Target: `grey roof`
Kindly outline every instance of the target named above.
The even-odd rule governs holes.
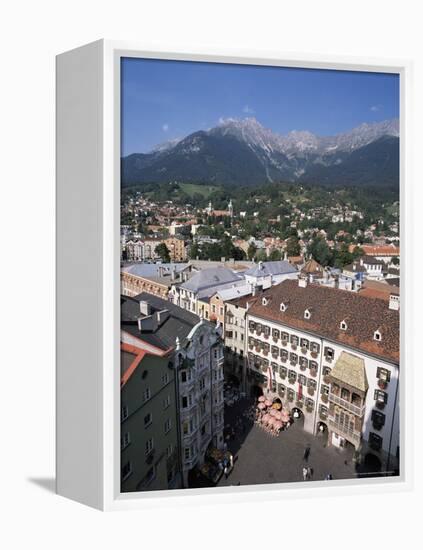
[[[121,328],[132,335],[158,348],[165,350],[175,345],[176,336],[178,337],[182,345],[194,326],[200,322],[200,317],[168,301],[153,295],[144,292],[134,297],[121,296]],[[170,316],[154,331],[139,331],[137,319],[145,316],[140,313],[140,301],[148,302],[153,312],[167,310],[170,312]]]
[[[121,269],[122,272],[128,273],[137,276],[141,277],[154,278],[158,278],[160,269],[165,273],[170,274],[173,269],[178,273],[184,270],[188,265],[188,263],[131,263],[133,264],[124,265]]]
[[[217,291],[218,296],[220,297],[222,301],[226,301],[230,300],[251,294],[252,290],[251,288],[251,284],[244,284],[239,286],[221,289]]]
[[[255,266],[245,272],[245,275],[256,276],[254,277],[267,276],[272,275],[273,276],[285,274],[296,273],[297,269],[288,262],[289,261],[281,260],[280,261],[260,262]]]
[[[214,268],[210,268],[199,271],[187,281],[179,287],[193,292],[198,292],[205,289],[239,281],[243,279],[242,275],[238,274],[227,268],[223,267],[218,267]]]

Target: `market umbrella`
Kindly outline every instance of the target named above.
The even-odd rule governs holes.
[[[265,401],[265,397],[263,395],[259,397],[258,400],[259,402],[263,402]]]
[[[274,424],[274,428],[278,430],[280,430],[282,428],[283,424],[281,421],[276,421]]]
[[[275,417],[277,413],[277,411],[275,409],[271,409],[269,414],[273,417]]]
[[[265,404],[261,402],[261,403],[258,404],[258,409],[262,410],[266,408]]]
[[[262,422],[263,424],[267,424],[268,423],[270,418],[271,418],[269,414],[265,414],[262,418]]]
[[[278,410],[280,410],[282,407],[280,403],[276,402],[274,404],[273,402],[272,408]]]
[[[272,404],[273,403],[269,400],[265,400],[264,402],[267,407],[270,407]]]
[[[274,413],[274,417],[278,420],[281,420],[282,418],[282,413],[278,411],[277,410],[275,415]]]

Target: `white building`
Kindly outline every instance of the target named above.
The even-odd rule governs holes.
[[[359,294],[308,283],[303,278],[297,282],[288,280],[267,290],[246,302],[247,367],[246,371],[247,383],[253,394],[263,392],[273,399],[280,399],[284,405],[301,416],[305,430],[315,434],[322,430],[328,434],[328,445],[345,446],[351,445],[363,459],[371,455],[373,459],[380,462],[380,468],[391,471],[397,467],[399,454],[399,310],[399,303],[396,297],[389,301],[365,297]]]

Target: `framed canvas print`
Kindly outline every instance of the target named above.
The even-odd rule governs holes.
[[[172,502],[282,498],[299,492],[303,495],[402,489],[410,485],[411,466],[409,427],[411,363],[407,346],[407,228],[405,218],[408,196],[406,176],[409,66],[406,62],[330,59],[270,53],[262,58],[250,52],[189,52],[149,51],[130,44],[100,41],[60,55],[57,62],[57,493],[101,509],[116,509]]]

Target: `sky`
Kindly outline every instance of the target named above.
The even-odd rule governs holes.
[[[364,122],[375,122],[399,117],[399,76],[391,74],[259,66],[124,58],[121,67],[122,156],[134,153],[146,153],[157,145],[173,139],[179,139],[199,130],[206,130],[215,126],[223,119],[254,117],[264,126],[281,135],[293,130],[307,130],[319,135],[332,135],[349,130]]]

